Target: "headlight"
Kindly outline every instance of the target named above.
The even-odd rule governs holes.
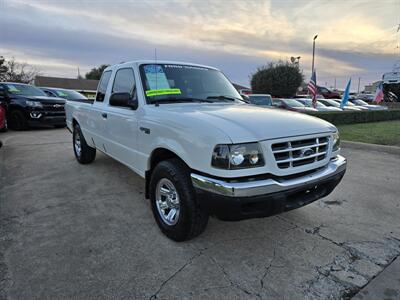
[[[340,146],[340,139],[339,132],[334,132],[332,138],[333,136],[333,148],[332,150],[333,152],[339,150]]]
[[[27,106],[34,107],[42,108],[43,106],[41,102],[37,101],[31,101],[27,100],[26,103]]]
[[[217,145],[214,149],[212,156],[212,166],[217,168],[228,169],[239,169],[246,168],[259,167],[264,165],[264,160],[262,152],[258,143],[249,143],[247,144],[223,145]]]

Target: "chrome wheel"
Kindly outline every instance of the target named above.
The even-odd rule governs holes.
[[[171,226],[176,224],[179,220],[180,208],[179,196],[174,185],[170,180],[166,178],[162,178],[157,184],[156,191],[156,204],[158,212],[162,219],[164,223]]]
[[[75,132],[74,143],[74,148],[77,156],[80,157],[81,155],[81,143],[80,136],[78,131]]]

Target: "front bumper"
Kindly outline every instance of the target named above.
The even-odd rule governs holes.
[[[49,111],[41,109],[31,109],[26,112],[27,116],[28,123],[30,126],[41,125],[65,125],[66,123],[65,111],[64,110],[56,111]]]
[[[345,158],[338,155],[335,159],[331,160],[328,165],[309,174],[300,177],[292,178],[271,178],[259,180],[231,181],[212,178],[193,173],[191,175],[193,185],[197,191],[200,202],[211,214],[216,214],[219,218],[227,220],[238,220],[256,217],[263,217],[272,215],[303,206],[328,195],[336,186],[342,178],[345,172],[347,163]]]

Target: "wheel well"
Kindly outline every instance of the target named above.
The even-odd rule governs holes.
[[[73,118],[72,123],[73,128],[76,124],[78,124],[78,123],[75,118]]]
[[[145,176],[145,181],[146,179],[145,186],[145,196],[148,200],[149,196],[149,185],[152,172],[159,162],[169,159],[174,158],[180,159],[181,161],[185,163],[180,157],[173,152],[167,149],[163,148],[158,148],[154,150],[153,151],[150,158],[150,167],[148,171],[146,171]]]

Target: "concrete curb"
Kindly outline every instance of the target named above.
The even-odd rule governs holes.
[[[350,148],[364,150],[374,151],[383,152],[396,155],[400,155],[400,147],[384,145],[372,144],[359,142],[347,141],[341,141],[341,146],[345,148]]]

